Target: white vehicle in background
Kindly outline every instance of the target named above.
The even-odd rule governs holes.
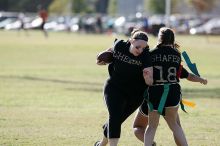
[[[22,22],[18,19],[15,19],[17,20],[13,22],[6,25],[5,28],[7,30],[13,30],[20,29],[22,26]],[[28,23],[30,23],[31,22],[33,18],[29,17],[25,17],[23,21],[24,24],[23,25],[24,25],[23,28],[23,29],[27,29]]]
[[[220,17],[218,18],[213,18],[209,20],[209,21],[202,25],[198,27],[192,28],[190,30],[190,34],[194,35],[199,34],[206,34],[219,35],[220,33]]]
[[[0,24],[0,29],[3,29],[7,26],[6,25],[13,23],[18,19],[14,17],[10,17],[12,18],[7,18],[1,21]]]
[[[127,19],[123,16],[115,18],[114,22],[114,26],[113,26],[115,30],[116,33],[123,34],[124,32],[124,27],[126,20]]]

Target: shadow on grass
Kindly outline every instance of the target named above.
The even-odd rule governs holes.
[[[100,91],[102,91],[102,87],[104,83],[93,82],[77,81],[68,80],[54,79],[44,78],[28,76],[6,76],[0,75],[0,78],[15,79],[27,80],[34,81],[49,82],[56,83],[67,84],[71,84],[79,86],[84,86],[82,87],[66,88],[64,89],[68,90],[83,91],[102,92]]]
[[[204,98],[220,98],[220,88],[209,88],[205,89],[183,89],[182,92],[183,96],[189,98],[197,98],[195,97]]]
[[[80,87],[82,88],[78,87],[73,87],[75,88],[65,88],[66,90],[77,91],[82,91],[95,92],[102,92],[103,91],[102,87],[98,88],[97,86],[97,88],[93,87]]]
[[[53,79],[36,77],[28,76],[8,76],[0,75],[0,78],[17,79],[26,80],[37,81],[48,82],[66,84],[70,84],[77,85],[72,88],[64,88],[67,90],[80,91],[97,92],[102,92],[104,83],[93,82],[77,81],[69,80]],[[204,98],[220,98],[220,88],[216,88],[198,89],[194,89],[190,88],[192,89],[183,89],[182,92],[184,97],[191,98],[197,98],[195,97]],[[78,87],[79,86],[81,87]]]
[[[42,81],[51,82],[58,83],[73,84],[80,84],[84,85],[82,84],[91,85],[103,85],[103,83],[91,82],[75,81],[66,80],[54,79],[42,78],[38,77],[26,76],[0,76],[0,78],[4,78],[17,79],[31,80],[36,81]]]

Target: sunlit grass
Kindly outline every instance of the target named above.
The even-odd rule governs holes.
[[[111,46],[115,37],[122,38],[126,38],[122,36],[96,35],[86,34],[49,33],[49,38],[45,38],[41,32],[34,31],[30,31],[28,36],[21,32],[19,35],[16,31],[0,31],[0,145],[7,146],[40,146],[44,145],[49,146],[59,146],[63,145],[82,146],[91,145],[102,136],[102,124],[107,120],[107,112],[102,97],[102,87],[104,82],[108,75],[106,66],[102,67],[95,64],[95,59],[98,52]],[[205,86],[199,84],[182,81],[184,98],[193,101],[197,104],[195,110],[187,107],[188,115],[180,111],[181,119],[190,146],[216,146],[220,145],[218,138],[220,137],[218,130],[220,127],[219,118],[220,106],[220,63],[218,57],[220,53],[220,36],[177,36],[177,40],[182,47],[182,51],[186,50],[193,62],[196,63],[201,75],[205,77],[209,80],[209,84]],[[132,123],[134,114],[123,125],[120,145],[131,146],[135,146],[142,145],[135,137],[132,132]],[[162,119],[156,137],[157,145],[174,145],[172,134]],[[156,38],[150,36],[149,42],[151,49],[156,43]]]

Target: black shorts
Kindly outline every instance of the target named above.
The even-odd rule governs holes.
[[[181,88],[179,84],[178,83],[176,84],[172,84],[168,85],[169,91],[168,89],[167,98],[166,100],[163,108],[168,107],[174,107],[179,105],[181,98]],[[152,105],[153,110],[158,110],[159,105],[163,94],[165,89],[163,88],[166,86],[162,85],[155,85],[157,86],[153,86],[149,87],[148,93],[149,99],[149,101]]]
[[[144,116],[148,116],[148,104],[147,100],[144,99],[144,100],[140,107],[139,108],[139,112]]]
[[[104,97],[109,114],[108,126],[104,126],[104,135],[109,138],[120,138],[121,130],[121,126],[124,121],[134,112],[136,111],[136,110],[141,104],[143,100],[143,96],[142,93],[144,92],[140,92],[140,94],[137,94],[137,91],[133,93],[131,92],[128,93],[128,91],[134,91],[130,89],[129,88],[127,92],[124,92],[127,90],[120,87],[109,81],[106,82],[104,89]]]

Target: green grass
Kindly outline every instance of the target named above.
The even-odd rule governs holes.
[[[123,38],[120,36],[94,35],[84,34],[50,33],[46,40],[41,32],[30,32],[28,37],[23,33],[14,32],[0,31],[0,146],[62,146],[66,145],[77,146],[87,146],[91,145],[102,136],[102,131],[101,127],[107,118],[107,111],[103,102],[102,95],[102,87],[104,82],[108,75],[106,66],[102,67],[95,64],[95,59],[98,52],[111,46],[115,37]],[[187,107],[188,115],[180,111],[181,121],[190,146],[216,146],[220,145],[219,139],[220,119],[220,63],[219,59],[220,49],[220,36],[177,36],[177,40],[183,48],[181,49],[187,51],[193,62],[196,62],[201,75],[207,78],[209,82],[207,86],[203,86],[199,84],[182,81],[183,96],[191,101],[195,101],[197,105],[195,109]],[[135,146],[144,145],[135,138],[132,132],[132,125],[134,114],[122,125],[122,135],[119,145],[130,146]],[[172,135],[170,131],[162,118],[156,134],[156,140],[159,146],[174,145]],[[156,38],[150,36],[150,46],[153,47],[156,42]]]

